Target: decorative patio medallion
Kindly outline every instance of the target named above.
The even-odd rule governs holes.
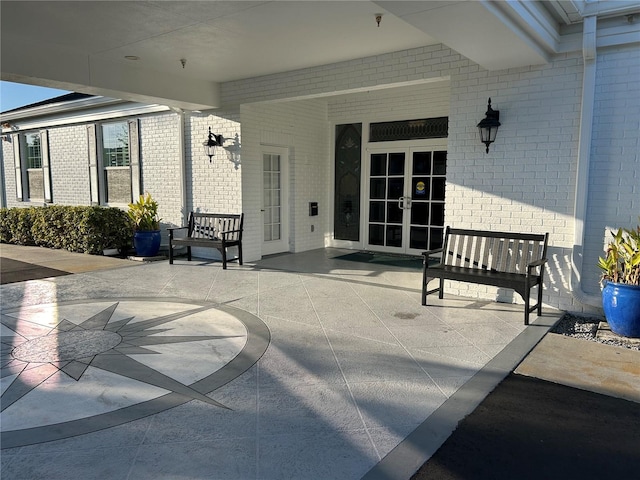
[[[257,316],[236,308],[177,299],[96,299],[16,308],[2,312],[2,370],[0,407],[1,443],[3,449],[66,438],[130,422],[194,400],[204,402],[213,408],[234,409],[215,399],[215,391],[250,368],[266,351],[271,336],[267,327]]]

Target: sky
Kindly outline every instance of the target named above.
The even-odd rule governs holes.
[[[68,91],[59,90],[3,81],[0,81],[0,112],[3,112],[34,103],[52,98],[69,93]]]

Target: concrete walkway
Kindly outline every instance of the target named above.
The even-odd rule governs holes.
[[[226,271],[216,262],[178,260],[172,267],[166,261],[148,264],[38,249],[1,245],[1,257],[32,263],[70,255],[66,262],[44,265],[64,272],[74,264],[85,273],[8,284],[1,287],[3,320],[2,415],[2,479],[213,478],[260,479],[313,478],[324,479],[409,478],[439,447],[460,422],[522,361],[562,313],[549,310],[525,329],[521,307],[449,296],[429,307],[420,306],[420,271],[351,262],[336,258],[348,252],[332,249],[276,256],[243,267],[232,263]]]

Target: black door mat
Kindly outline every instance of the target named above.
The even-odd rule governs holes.
[[[351,261],[355,262],[366,263],[421,270],[422,268],[422,256],[417,256],[401,255],[373,252],[365,252],[361,251],[335,257],[337,259]]]

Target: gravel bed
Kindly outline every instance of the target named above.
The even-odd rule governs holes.
[[[624,337],[614,340],[605,340],[596,338],[596,333],[598,329],[598,324],[605,319],[594,317],[587,317],[566,313],[549,332],[592,341],[610,345],[640,351],[640,343],[628,341]]]

